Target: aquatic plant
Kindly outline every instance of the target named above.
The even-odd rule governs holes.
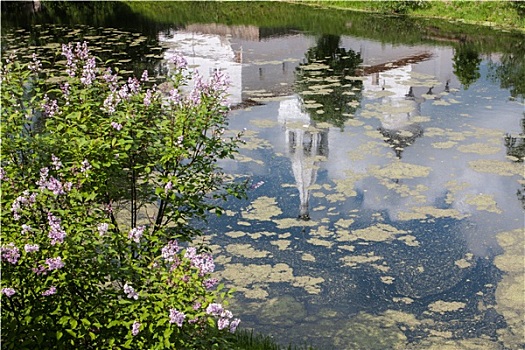
[[[215,267],[212,256],[202,247],[191,242],[201,233],[188,223],[193,219],[204,219],[209,210],[220,214],[219,202],[231,195],[242,196],[243,186],[225,181],[216,160],[234,157],[241,135],[225,136],[228,108],[225,102],[227,79],[219,71],[207,82],[195,72],[189,72],[182,56],[173,60],[165,91],[148,83],[148,74],[124,80],[90,54],[86,42],[62,45],[62,57],[57,57],[60,72],[55,77],[48,74],[51,63],[41,62],[35,54],[29,64],[20,64],[14,53],[5,58],[1,64],[2,141],[0,177],[2,190],[1,203],[1,259],[2,347],[6,349],[54,349],[69,348],[102,349],[223,348],[228,344],[240,321],[226,309],[229,293],[211,276]]]

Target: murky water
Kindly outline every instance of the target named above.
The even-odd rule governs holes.
[[[308,343],[323,349],[515,349],[524,348],[524,171],[523,167],[525,110],[519,86],[503,83],[501,69],[514,52],[486,52],[483,56],[458,43],[393,44],[344,34],[309,33],[288,29],[270,31],[253,25],[187,24],[170,28],[163,28],[154,36],[117,30],[117,38],[127,37],[124,63],[130,70],[147,67],[161,74],[172,54],[180,53],[205,76],[218,68],[228,73],[232,81],[230,100],[233,106],[230,127],[235,130],[246,129],[243,146],[236,160],[223,163],[226,172],[250,181],[249,200],[228,202],[226,216],[210,219],[207,237],[218,257],[220,278],[237,291],[232,307],[242,317],[242,325],[273,336],[280,342]],[[91,40],[115,31],[97,28]],[[41,46],[50,49],[56,37],[51,36]],[[24,50],[26,46],[9,34],[7,38]],[[129,53],[129,45],[139,47],[145,52]],[[141,56],[152,60],[140,63]]]

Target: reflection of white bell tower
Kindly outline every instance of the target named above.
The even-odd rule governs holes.
[[[296,95],[294,97],[281,101],[278,114],[278,119],[285,129],[285,138],[287,147],[287,151],[292,163],[292,168],[300,198],[300,208],[299,219],[309,220],[309,188],[316,182],[317,170],[317,164],[321,156],[328,156],[328,130],[324,129],[317,129],[311,120],[309,114],[302,109],[300,100]]]

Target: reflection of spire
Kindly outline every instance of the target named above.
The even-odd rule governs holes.
[[[316,129],[312,124],[308,113],[303,112],[301,108],[301,103],[297,97],[282,101],[280,105],[278,118],[285,128],[285,136],[289,154],[292,164],[292,168],[300,199],[300,209],[299,218],[305,220],[309,220],[309,188],[316,182],[318,156],[327,156],[328,152],[328,139],[327,130]]]

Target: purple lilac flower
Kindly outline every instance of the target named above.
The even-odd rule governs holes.
[[[218,321],[218,329],[220,330],[224,329],[228,327],[230,323],[230,320],[227,318],[220,318]]]
[[[40,265],[37,267],[32,268],[32,270],[35,274],[39,275],[42,274],[46,274],[46,267],[42,265]]]
[[[118,91],[117,93],[119,98],[122,100],[128,100],[131,96],[128,85],[124,84]]]
[[[44,96],[44,102],[42,106],[44,110],[44,115],[51,117],[59,113],[59,107],[57,101],[58,100],[50,100],[47,95],[46,93]]]
[[[112,114],[114,113],[116,109],[116,105],[120,102],[120,100],[117,95],[113,92],[112,91],[104,101],[103,105],[102,110],[108,113],[108,114]]]
[[[48,181],[46,185],[46,188],[51,191],[52,191],[54,195],[58,195],[66,193],[65,192],[62,183],[58,180],[52,176],[51,176]]]
[[[49,168],[45,167],[40,169],[40,177],[39,181],[36,182],[37,185],[39,185],[39,188],[42,189],[46,187],[48,174],[49,174]]]
[[[179,249],[178,242],[175,240],[170,240],[167,245],[162,248],[161,253],[162,251],[162,256],[166,261],[171,262],[175,261],[174,257],[177,252],[178,254]]]
[[[148,81],[149,79],[148,75],[148,71],[146,70],[143,71],[143,72],[140,80],[144,82]]]
[[[111,126],[118,131],[119,131],[123,128],[122,124],[115,122],[111,122]]]
[[[128,239],[130,239],[137,243],[139,243],[144,231],[145,227],[146,226],[140,226],[135,228],[134,228],[130,231],[128,235]]]
[[[100,236],[104,236],[107,232],[109,228],[109,225],[106,223],[102,223],[97,226],[97,227]]]
[[[124,293],[126,294],[128,298],[136,300],[138,300],[138,293],[135,292],[134,288],[126,283],[123,288],[124,289]]]
[[[62,261],[61,257],[56,257],[58,258],[50,258],[46,259],[46,264],[48,265],[47,269],[50,271],[62,268],[63,266],[64,268],[64,264]]]
[[[64,97],[67,102],[66,103],[67,106],[69,103],[70,90],[70,86],[67,82],[60,86],[60,87]]]
[[[169,91],[168,101],[176,105],[180,104],[181,100],[182,102],[182,97],[178,89],[177,89],[174,88]]]
[[[32,228],[28,225],[24,224],[23,223],[22,228],[21,234],[24,235],[32,231]]]
[[[4,169],[0,167],[0,181],[4,181],[8,180],[8,178]]]
[[[115,92],[117,88],[117,74],[113,75],[112,72],[111,68],[108,68],[105,73],[102,77],[107,84],[108,82],[111,93],[112,92]]]
[[[131,78],[132,77],[128,78],[128,86],[129,90],[132,95],[137,94],[140,89],[140,83],[135,77]]]
[[[135,321],[132,326],[132,331],[131,331],[133,336],[136,336],[140,331],[140,329],[141,323],[137,321]]]
[[[191,263],[192,266],[196,267],[200,270],[199,274],[200,276],[204,276],[205,274],[213,272],[215,268],[215,266],[212,255],[211,254],[203,253],[196,255],[192,255],[194,256],[190,257]]]
[[[187,316],[183,313],[173,308],[171,310],[170,308],[170,313],[169,318],[170,318],[169,322],[177,324],[180,327],[182,327],[183,322],[186,317]]]
[[[23,205],[27,205],[29,202],[27,195],[30,193],[26,190],[22,195],[16,198],[11,207],[11,211],[15,220],[19,220],[21,217],[20,213],[22,206]]]
[[[50,212],[48,212],[48,222],[50,226],[50,230],[48,236],[51,240],[51,244],[54,245],[58,243],[63,243],[64,239],[67,236],[66,232],[62,229],[61,224],[61,219],[56,217]]]
[[[229,332],[234,334],[238,326],[241,321],[241,320],[237,318],[230,322],[230,327]]]
[[[206,313],[210,315],[216,316],[220,316],[224,311],[224,309],[222,305],[218,303],[210,303],[206,309]]]
[[[88,59],[89,57],[89,51],[88,47],[87,42],[84,41],[82,44],[79,42],[76,43],[75,52],[75,54],[79,59],[84,60]]]
[[[218,279],[216,278],[210,278],[203,281],[203,283],[206,289],[211,289],[218,284]]]
[[[35,53],[33,53],[32,58],[32,62],[28,64],[28,68],[34,73],[36,73],[40,71],[42,66],[41,63],[41,61],[37,59],[37,57]]]
[[[8,297],[10,297],[16,293],[16,290],[12,288],[2,288],[0,292]]]
[[[172,59],[172,63],[175,65],[175,69],[181,70],[186,68],[187,66],[187,62],[183,56],[179,54],[175,54]]]
[[[19,250],[15,245],[14,243],[10,243],[5,246],[1,247],[0,251],[1,253],[1,260],[3,261],[5,260],[12,264],[17,264],[20,254]]]
[[[67,68],[66,70],[67,74],[71,77],[75,77],[76,66],[76,62],[75,55],[74,55],[71,43],[67,45],[63,44],[62,47],[62,55],[66,56],[67,61],[67,65],[66,63]]]
[[[200,309],[202,305],[200,302],[195,302],[193,305],[193,309],[196,310]]]
[[[149,89],[147,89],[146,94],[143,100],[143,103],[145,107],[148,107],[151,103],[152,95],[152,91]]]
[[[30,253],[34,252],[39,251],[39,245],[37,244],[26,244],[24,247],[25,252]]]
[[[79,170],[83,173],[84,173],[91,169],[92,167],[87,159],[85,159],[81,164],[81,169]]]
[[[51,286],[49,289],[41,293],[44,296],[49,296],[55,294],[57,290],[55,286]]]
[[[59,170],[63,165],[58,157],[56,157],[53,153],[51,157],[52,158],[52,162],[55,168],[55,170]]]
[[[96,78],[95,70],[96,66],[95,59],[94,57],[87,59],[86,63],[83,68],[82,76],[80,80],[85,85],[91,85],[92,83]]]
[[[170,180],[169,182],[165,184],[164,189],[166,196],[170,190],[171,191],[173,187],[173,184]]]

